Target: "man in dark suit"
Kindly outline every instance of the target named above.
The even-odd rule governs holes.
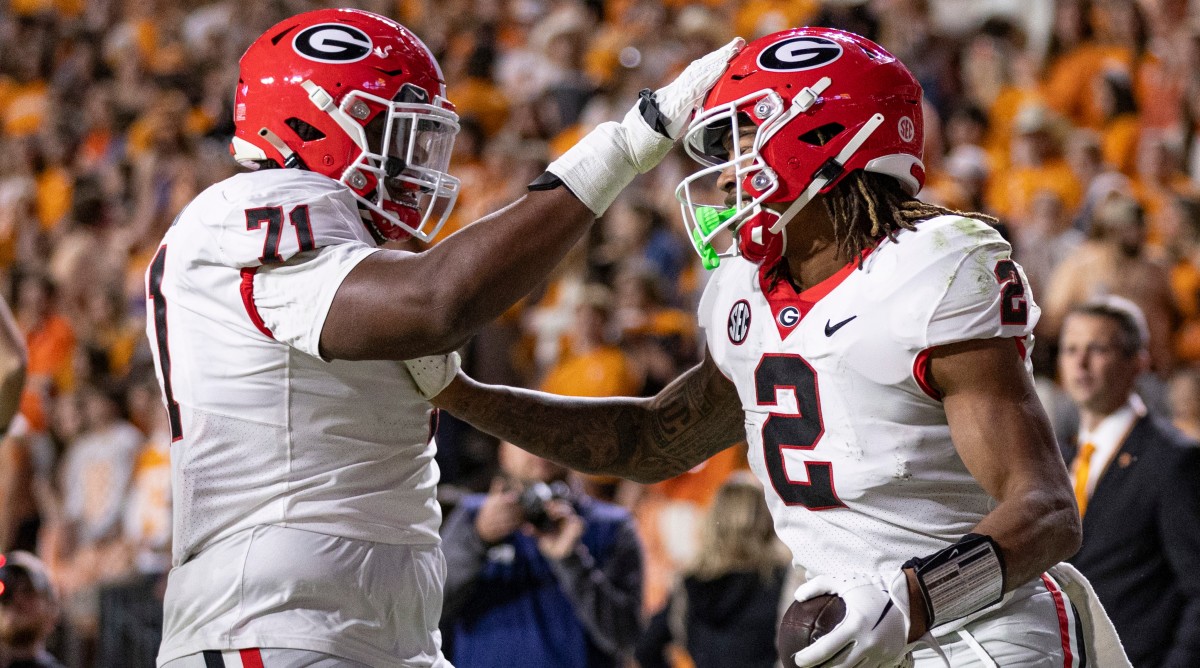
[[[1090,580],[1112,620],[1134,667],[1189,668],[1200,666],[1200,450],[1165,421],[1149,413],[1134,390],[1135,380],[1149,365],[1145,318],[1135,304],[1119,298],[1109,297],[1072,308],[1064,322],[1060,339],[1060,375],[1066,390],[1080,410],[1079,435],[1063,445],[1064,455],[1070,466],[1083,523],[1083,544],[1071,562]]]

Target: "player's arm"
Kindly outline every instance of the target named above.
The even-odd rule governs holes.
[[[744,439],[744,415],[733,384],[723,376],[706,353],[704,360],[681,376],[652,398],[574,398],[515,388],[481,384],[461,374],[432,400],[433,405],[443,408],[481,430],[508,441],[532,453],[585,473],[613,475],[643,483],[657,482],[682,473]]]
[[[992,538],[1002,557],[1004,590],[1010,592],[1076,552],[1082,539],[1081,523],[1067,473],[1048,420],[1014,341],[1006,337],[947,344],[933,350],[930,365],[932,380],[942,395],[953,442],[965,466],[998,505],[974,528],[973,533]],[[923,615],[916,616],[914,628],[910,638],[923,634]],[[910,575],[910,591],[914,602],[921,600]],[[921,606],[913,605],[914,613],[922,613]]]
[[[594,218],[592,211],[563,186],[553,190],[530,193],[512,205],[461,230],[424,253],[377,252],[364,259],[345,277],[332,303],[321,334],[321,353],[330,359],[404,359],[449,351],[461,346],[479,327],[498,316],[537,285],[589,228]]]
[[[603,123],[548,167],[547,173],[531,186],[531,192],[512,205],[461,230],[427,252],[416,254],[382,251],[363,260],[345,277],[330,307],[320,338],[320,351],[325,357],[345,359],[409,359],[453,350],[535,287],[569,250],[636,175],[652,168],[667,154],[686,125],[695,106],[719,76],[742,43],[736,40],[691,64],[672,83],[652,94],[647,91],[621,122]]]

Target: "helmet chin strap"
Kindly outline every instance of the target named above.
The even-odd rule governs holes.
[[[836,156],[828,161],[818,169],[816,175],[802,194],[788,206],[769,230],[773,234],[781,234],[784,228],[797,213],[805,206],[829,183],[840,176],[844,170],[844,166],[861,147],[875,130],[883,123],[885,117],[877,112],[866,122]]]

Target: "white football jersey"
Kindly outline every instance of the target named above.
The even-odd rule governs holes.
[[[875,573],[943,548],[971,530],[996,504],[967,471],[951,441],[945,410],[925,378],[926,350],[963,340],[1008,337],[1025,354],[1039,313],[1020,267],[1010,259],[1011,247],[990,227],[976,219],[940,215],[879,244],[858,269],[853,263],[818,285],[798,294],[788,282],[760,278],[760,267],[740,258],[724,260],[709,281],[698,310],[710,353],[717,366],[736,386],[745,413],[749,463],[764,486],[778,534],[793,552],[795,565],[812,576]]]
[[[276,609],[258,620],[235,615],[254,606],[251,601],[229,601],[257,590],[230,546],[242,545],[257,526],[291,529],[293,545],[302,535],[407,547],[439,544],[440,511],[434,494],[438,475],[430,433],[430,405],[421,398],[401,361],[324,361],[317,350],[326,315],[343,278],[363,259],[377,250],[348,188],[322,175],[283,169],[240,174],[206,189],[183,211],[167,233],[147,273],[147,329],[170,419],[173,504],[173,569],[167,596],[163,659],[237,640],[238,633],[258,646],[296,647],[287,637],[300,626]],[[268,559],[275,572],[316,573],[313,583],[296,582],[296,598],[312,611],[346,609],[365,593],[341,591],[332,574],[323,584],[319,574],[354,570],[331,549],[317,555],[302,548]],[[387,624],[377,619],[346,625],[339,634],[361,645],[390,647]],[[338,647],[323,644],[313,649],[332,651]],[[389,584],[380,582],[381,600]]]

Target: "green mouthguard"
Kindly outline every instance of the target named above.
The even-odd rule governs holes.
[[[715,269],[719,264],[719,256],[709,243],[702,240],[736,214],[736,208],[729,208],[722,210],[712,207],[696,207],[694,218],[698,227],[692,230],[692,239],[695,246],[701,255],[703,264],[706,270]]]

